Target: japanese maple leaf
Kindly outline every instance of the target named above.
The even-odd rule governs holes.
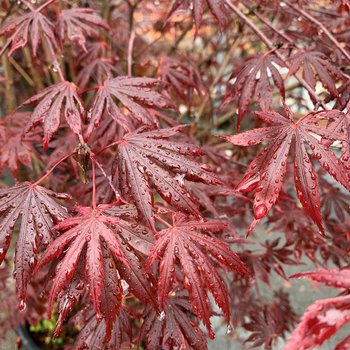
[[[309,278],[315,281],[324,283],[328,286],[339,288],[343,288],[350,289],[350,269],[331,269],[327,270],[325,269],[321,269],[318,271],[303,272],[292,275],[290,278],[300,278],[302,277]]]
[[[317,300],[315,303],[308,307],[306,312],[301,319],[300,323],[293,333],[287,345],[286,349],[290,350],[303,348],[310,348],[322,345],[324,341],[331,337],[340,328],[350,320],[350,295],[323,300]],[[350,269],[332,269],[328,270],[322,269],[318,271],[303,272],[295,274],[289,278],[298,278],[305,277],[310,278],[315,281],[324,283],[328,286],[350,289]],[[348,340],[344,338],[344,341],[338,345],[337,349],[342,349],[342,343],[346,344]]]
[[[184,175],[185,179],[192,181],[201,182],[212,185],[224,183],[212,171],[208,165],[195,162],[184,157],[184,155],[192,155],[197,156],[202,154],[200,147],[188,143],[165,140],[177,132],[184,126],[182,126],[146,132],[137,131],[127,134],[119,144],[114,166],[117,170],[120,191],[126,198],[131,197],[140,213],[143,215],[148,225],[154,230],[154,217],[152,184],[163,199],[176,208],[186,213],[200,217],[200,214],[192,196],[181,180],[172,174]]]
[[[120,71],[113,65],[111,60],[103,58],[98,58],[87,65],[79,71],[77,78],[77,84],[81,90],[85,90],[89,82],[93,77],[97,84],[102,85],[107,76],[112,77],[115,75],[120,75]]]
[[[270,349],[273,341],[278,337],[282,335],[283,331],[283,326],[276,317],[276,313],[268,307],[265,307],[264,309],[258,312],[254,310],[249,316],[250,319],[249,322],[243,324],[243,327],[252,333],[244,342],[253,342],[252,347],[257,347],[265,344],[264,349]]]
[[[160,59],[160,63],[157,74],[161,77],[161,82],[160,87],[170,99],[171,95],[170,88],[173,88],[177,95],[179,95],[185,103],[190,103],[193,94],[193,90],[196,90],[200,97],[202,95],[203,87],[201,79],[198,71],[187,62],[185,63],[172,57],[162,56]]]
[[[228,87],[227,92],[219,108],[223,107],[238,97],[237,110],[238,108],[237,130],[238,130],[241,122],[251,102],[254,91],[256,100],[262,110],[268,110],[271,105],[273,97],[273,91],[269,76],[269,71],[275,85],[279,90],[283,98],[285,94],[284,87],[284,81],[275,65],[276,64],[281,67],[286,67],[285,63],[275,55],[268,52],[263,55],[255,55],[247,58],[232,74],[230,79],[236,78],[234,84]]]
[[[145,265],[145,261],[140,254],[133,250],[133,247],[144,253],[144,255],[148,254],[153,242],[152,234],[144,227],[139,225],[124,223],[129,230],[125,229],[119,234],[123,238],[121,249],[129,265],[121,264],[113,257],[105,247],[102,247],[103,269],[104,273],[102,286],[101,303],[100,307],[105,325],[104,329],[105,335],[108,341],[113,333],[113,325],[120,311],[121,301],[124,292],[119,278],[123,278],[128,284],[128,289],[140,300],[146,303],[152,303],[155,309],[158,310],[158,303],[155,296],[155,281],[152,274],[146,273],[145,275],[140,267]],[[57,327],[55,331],[56,338],[60,331],[63,322],[67,315],[73,308],[82,296],[85,290],[86,280],[84,270],[84,259],[80,258],[72,278],[66,284],[58,295],[57,299],[59,303]],[[113,207],[105,210],[105,213],[114,217],[123,218],[136,218],[137,214],[136,207],[129,205],[122,205],[117,207]]]
[[[314,51],[303,51],[295,54],[290,57],[291,65],[289,69],[288,77],[296,73],[303,66],[303,78],[308,84],[311,87],[315,90],[316,86],[316,74],[317,74],[324,88],[328,90],[333,97],[338,97],[338,92],[334,83],[338,80],[343,80],[344,78],[342,74],[337,69],[335,66],[333,66],[326,55],[320,52]]]
[[[169,13],[167,17],[169,18],[176,13],[177,10],[181,7],[188,9],[190,9],[193,15],[196,28],[195,37],[196,37],[200,28],[202,23],[202,19],[204,8],[204,0],[176,0]],[[211,12],[219,23],[220,27],[220,31],[223,32],[224,28],[227,24],[229,19],[228,13],[223,0],[206,0],[206,1]]]
[[[59,194],[28,182],[18,183],[12,187],[4,189],[0,189],[0,214],[2,219],[0,223],[0,264],[4,259],[7,251],[9,247],[12,235],[17,221],[20,221],[19,234],[16,242],[15,259],[15,277],[22,308],[25,306],[24,301],[26,297],[26,290],[27,284],[37,261],[36,257],[41,246],[46,246],[54,240],[55,236],[51,230],[53,226],[68,217],[68,213],[65,207],[56,202],[53,198],[64,200],[70,200],[70,196],[63,194]]]
[[[43,147],[46,151],[49,142],[54,134],[56,133],[60,125],[61,113],[62,108],[64,108],[64,115],[67,122],[72,131],[77,134],[81,134],[82,128],[81,118],[85,118],[85,112],[84,103],[78,94],[76,86],[67,81],[65,81],[60,83],[52,85],[46,88],[21,104],[18,108],[30,105],[36,103],[41,100],[35,108],[28,123],[23,132],[24,134],[36,127],[39,123],[43,123],[44,136],[43,139]]]
[[[106,80],[102,86],[100,86],[98,91],[90,108],[91,114],[90,125],[88,131],[89,136],[93,128],[99,125],[105,109],[110,116],[123,126],[127,125],[124,114],[118,106],[114,103],[113,97],[120,101],[123,106],[130,112],[131,117],[140,123],[153,127],[157,125],[156,120],[147,109],[147,107],[162,109],[171,108],[176,109],[173,105],[160,94],[148,87],[156,85],[159,81],[155,79],[146,77],[136,78],[125,76],[121,76],[116,78]]]
[[[230,313],[227,288],[224,281],[217,271],[213,264],[204,251],[210,253],[212,257],[232,271],[244,274],[250,274],[236,253],[232,252],[229,247],[220,241],[203,233],[200,233],[195,230],[206,232],[216,232],[222,230],[227,224],[213,221],[203,221],[188,220],[186,216],[177,212],[173,216],[173,224],[166,229],[162,230],[156,234],[157,240],[151,250],[146,268],[150,266],[161,256],[161,261],[159,267],[159,299],[162,307],[164,308],[168,299],[168,294],[172,291],[174,282],[176,260],[179,260],[184,278],[184,285],[189,291],[192,307],[197,316],[202,319],[209,332],[209,336],[213,339],[214,335],[211,329],[210,318],[211,314],[209,300],[206,291],[206,286],[213,295],[216,302],[223,311],[229,323]]]
[[[318,300],[307,308],[307,310],[302,317],[301,321],[297,327],[293,332],[284,350],[297,350],[318,347],[324,343],[329,338],[333,335],[344,325],[350,321],[350,295],[322,300]]]
[[[169,296],[163,312],[158,316],[152,307],[147,306],[143,314],[145,320],[142,325],[139,337],[139,341],[146,337],[146,347],[150,350],[158,350],[161,345],[164,350],[181,349],[190,349],[201,350],[207,348],[207,342],[205,334],[200,328],[192,319],[192,312],[191,305],[188,299],[188,294],[186,290],[177,290],[173,295]]]
[[[346,114],[338,110],[325,111],[320,113],[319,116],[328,119],[332,120],[331,124],[330,124],[329,128],[333,133],[333,137],[331,133],[325,143],[328,145],[332,144],[332,141],[336,141],[337,139],[342,141],[342,154],[341,158],[347,170],[350,170],[350,113],[349,108]],[[342,137],[338,138],[336,137],[342,134]],[[348,109],[350,106],[350,104],[348,104]]]
[[[122,344],[124,339],[128,339],[131,343],[132,335],[132,321],[131,316],[133,315],[133,311],[127,306],[123,305],[120,309],[120,312],[113,323],[112,328],[111,337],[106,340],[107,328],[104,318],[101,322],[97,322],[96,319],[93,308],[89,308],[85,310],[83,315],[78,314],[79,318],[75,317],[71,318],[70,322],[83,326],[74,344],[74,349],[103,350],[107,346],[108,348],[113,350],[122,349]]]
[[[107,324],[107,333],[109,337],[115,317],[119,311],[122,290],[118,270],[124,265],[131,269],[133,268],[126,258],[119,241],[118,235],[122,236],[129,246],[134,248],[145,254],[149,252],[152,242],[151,233],[147,228],[135,223],[128,222],[117,216],[112,217],[105,214],[106,208],[100,206],[99,208],[79,207],[80,216],[69,218],[55,226],[55,230],[67,230],[57,238],[45,251],[37,265],[34,273],[60,254],[66,249],[66,252],[60,263],[51,287],[49,301],[50,315],[55,301],[64,287],[73,277],[80,258],[85,259],[85,269],[86,279],[89,285],[90,296],[98,319],[104,318]]]
[[[285,105],[286,118],[276,112],[255,112],[260,118],[269,124],[275,123],[275,125],[252,130],[232,136],[219,136],[236,145],[245,146],[257,144],[267,139],[272,139],[268,145],[259,153],[251,163],[243,178],[236,188],[246,193],[256,188],[254,199],[254,219],[249,229],[248,235],[257,223],[265,216],[275,203],[283,184],[284,177],[287,167],[287,158],[292,144],[293,144],[294,170],[294,179],[298,197],[302,204],[304,209],[317,225],[322,233],[324,232],[320,212],[320,197],[316,180],[316,175],[309,155],[305,146],[305,142],[309,145],[314,157],[324,169],[347,189],[350,189],[348,177],[345,167],[329,148],[309,133],[312,133],[330,138],[334,138],[334,132],[317,124],[314,119],[306,115],[294,123],[292,113],[289,108]]]
[[[3,25],[0,31],[0,36],[7,35],[14,32],[4,46],[0,53],[0,57],[11,43],[11,47],[7,56],[9,56],[15,51],[25,46],[28,41],[28,34],[30,37],[34,59],[37,54],[37,50],[40,40],[41,34],[43,34],[49,45],[57,46],[56,40],[53,31],[54,27],[50,20],[38,11],[32,11],[32,12],[24,14],[9,21]]]
[[[58,32],[61,43],[62,46],[65,38],[65,34],[67,31],[67,38],[72,42],[86,51],[86,43],[85,34],[94,37],[99,38],[99,32],[96,27],[104,28],[105,29],[109,29],[109,27],[104,20],[100,18],[94,10],[87,8],[73,8],[75,9],[62,10],[59,15],[58,24]]]
[[[17,135],[8,139],[1,147],[0,162],[0,173],[2,172],[5,165],[7,164],[12,174],[16,179],[18,171],[18,166],[19,162],[31,168],[32,166],[31,154],[35,154],[37,153],[33,144],[34,143],[24,140],[22,140],[21,135]]]
[[[331,186],[328,188],[324,188],[323,192],[321,196],[321,205],[323,209],[324,217],[329,218],[334,212],[340,221],[341,222],[345,222],[346,216],[350,214],[350,210],[349,206],[350,200],[350,195],[341,191],[338,187]]]

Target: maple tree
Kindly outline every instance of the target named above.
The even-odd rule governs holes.
[[[227,335],[253,347],[272,349],[282,338],[286,349],[305,349],[321,346],[350,321],[350,209],[350,72],[349,1],[288,0],[284,1],[178,0],[141,1],[53,0],[3,0],[0,13],[0,115],[0,312],[9,316],[7,321],[0,318],[1,340],[6,331],[19,325],[37,327],[46,319],[52,319],[55,330],[45,339],[59,337],[72,331],[64,346],[80,349],[207,349],[218,328],[225,327]],[[286,288],[276,288],[275,278],[287,282],[301,276],[339,291],[339,295],[312,303],[299,321]],[[339,350],[350,347],[349,335],[335,346]],[[315,271],[300,272],[307,259],[315,266]],[[261,293],[261,283],[274,290],[270,297]]]

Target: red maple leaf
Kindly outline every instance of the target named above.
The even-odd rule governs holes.
[[[0,264],[4,259],[7,251],[9,247],[12,235],[17,221],[21,217],[18,237],[16,242],[15,261],[16,274],[15,275],[16,283],[21,302],[20,307],[24,307],[24,301],[26,297],[26,290],[27,284],[37,261],[36,257],[41,246],[46,246],[54,240],[55,236],[51,229],[57,223],[67,218],[68,214],[67,210],[53,199],[70,200],[70,196],[63,194],[59,194],[28,182],[19,183],[10,188],[0,189],[0,212],[2,219],[0,223]]]
[[[11,20],[4,24],[0,31],[0,36],[7,35],[15,31],[7,41],[0,53],[0,57],[7,47],[11,44],[11,47],[7,56],[10,56],[15,51],[25,46],[28,40],[28,35],[30,35],[34,59],[37,54],[37,49],[40,41],[41,33],[43,34],[47,41],[51,43],[55,47],[57,47],[55,36],[53,32],[54,27],[48,18],[38,11],[33,11],[25,14]]]
[[[122,110],[114,103],[113,97],[120,101],[125,108],[130,112],[131,117],[140,123],[153,127],[157,125],[155,117],[147,110],[147,107],[162,109],[171,108],[176,109],[171,103],[160,94],[148,87],[156,85],[159,81],[156,79],[143,77],[141,78],[136,78],[125,76],[121,76],[116,78],[106,80],[103,86],[99,86],[99,89],[94,99],[90,108],[91,117],[89,128],[87,133],[89,136],[93,129],[100,124],[104,110],[114,119],[123,126],[129,127]]]
[[[127,306],[123,305],[120,309],[120,312],[113,323],[110,338],[106,339],[107,329],[107,325],[104,319],[97,323],[93,308],[90,307],[83,311],[83,314],[78,314],[69,320],[83,327],[78,336],[74,344],[74,349],[78,350],[82,349],[93,350],[103,350],[107,345],[109,349],[117,350],[123,349],[122,344],[125,338],[131,342],[132,338],[132,321],[133,311]]]
[[[113,211],[113,217],[107,215],[103,205],[98,208],[79,207],[80,216],[68,218],[54,227],[57,231],[67,230],[51,243],[42,256],[35,269],[34,273],[63,252],[67,245],[70,244],[63,257],[52,283],[49,300],[49,309],[51,313],[55,301],[66,284],[73,278],[80,259],[85,259],[85,271],[93,306],[96,312],[96,317],[100,320],[102,315],[107,325],[107,337],[110,338],[113,323],[120,307],[122,289],[118,272],[124,265],[132,270],[133,268],[123,252],[118,236],[122,237],[128,245],[144,254],[148,254],[153,242],[151,233],[147,228],[124,220]]]
[[[172,17],[181,6],[187,9],[190,9],[193,15],[196,28],[195,37],[196,37],[200,28],[202,23],[202,19],[204,8],[204,1],[200,0],[176,0],[171,9],[168,15],[168,21]],[[224,28],[227,24],[229,19],[228,13],[223,0],[206,0],[207,3],[210,10],[219,23],[221,32],[223,32]]]
[[[329,338],[333,335],[344,325],[350,321],[350,295],[322,300],[318,300],[313,304],[308,307],[299,324],[292,334],[284,350],[297,350],[317,347],[321,345]]]
[[[109,27],[104,20],[100,18],[94,10],[87,8],[73,8],[75,9],[62,10],[59,15],[58,24],[58,32],[62,46],[65,38],[65,32],[67,32],[67,36],[69,40],[80,47],[85,51],[87,51],[85,46],[86,42],[85,35],[83,34],[97,38],[99,37],[99,32],[95,27],[100,27],[105,29],[109,29]]]
[[[49,142],[60,126],[61,112],[65,101],[64,111],[64,115],[67,122],[72,131],[77,134],[81,134],[82,128],[81,118],[85,118],[85,112],[84,103],[78,94],[76,86],[68,81],[63,81],[63,82],[49,86],[40,92],[24,102],[16,109],[36,103],[41,100],[35,108],[28,123],[23,132],[25,134],[32,129],[36,127],[39,123],[43,123],[44,136],[43,139],[43,147],[46,151]]]
[[[76,85],[79,86],[80,91],[84,90],[88,85],[89,81],[93,78],[97,84],[102,85],[104,81],[107,77],[112,77],[115,75],[120,75],[121,72],[114,66],[112,61],[108,59],[104,58],[97,58],[88,64],[82,69],[80,71],[77,77]]]
[[[127,134],[118,146],[118,150],[115,161],[115,167],[118,173],[119,187],[122,194],[127,198],[132,198],[138,210],[144,217],[149,226],[154,230],[154,217],[152,184],[163,199],[176,208],[186,213],[200,217],[200,213],[192,196],[180,179],[172,174],[182,175],[187,180],[206,183],[211,185],[223,183],[212,171],[208,165],[202,164],[188,159],[183,155],[192,155],[196,156],[203,154],[200,147],[187,143],[170,141],[166,139],[178,132],[184,125],[176,127],[147,132],[140,130]]]
[[[219,108],[221,108],[229,103],[238,97],[238,102],[237,107],[238,111],[237,130],[238,130],[241,122],[251,102],[254,91],[256,100],[262,110],[268,110],[271,105],[273,97],[273,91],[269,77],[268,72],[269,71],[272,77],[273,82],[279,90],[283,98],[285,94],[284,87],[284,81],[274,63],[281,67],[285,67],[285,63],[272,53],[269,52],[263,55],[256,55],[249,57],[234,71],[230,77],[230,79],[236,78],[234,84],[229,86],[226,94]]]
[[[159,299],[162,307],[164,308],[169,294],[173,289],[176,260],[179,260],[184,278],[184,285],[189,291],[192,306],[195,313],[198,317],[202,319],[209,332],[210,337],[213,338],[214,334],[211,329],[210,319],[211,313],[209,300],[206,291],[206,286],[213,295],[216,302],[223,311],[227,319],[230,320],[230,313],[227,288],[225,283],[208,257],[203,251],[210,253],[219,263],[225,266],[232,271],[241,273],[250,274],[236,253],[232,252],[229,247],[220,241],[203,233],[200,233],[195,230],[206,232],[214,232],[222,230],[227,224],[214,221],[200,221],[188,220],[186,216],[176,212],[173,216],[173,224],[166,229],[162,230],[156,234],[157,240],[151,250],[146,268],[150,266],[161,256],[159,268],[160,275],[158,284],[159,288]]]
[[[193,95],[193,91],[196,90],[199,96],[202,96],[202,92],[204,88],[201,80],[199,72],[188,62],[184,62],[179,60],[172,57],[162,56],[160,58],[160,62],[157,73],[161,78],[161,82],[160,87],[165,94],[171,99],[171,93],[170,89],[172,88],[181,98],[185,103],[191,104],[191,100]]]
[[[188,291],[184,290],[178,290],[172,295],[168,299],[163,312],[158,316],[152,307],[147,306],[143,314],[144,319],[139,336],[139,341],[146,337],[146,347],[150,350],[158,350],[161,345],[164,350],[181,349],[181,348],[188,349],[202,350],[207,348],[207,342],[205,334],[200,328],[192,319],[192,312],[191,305],[188,299]]]
[[[236,189],[246,192],[256,189],[254,200],[254,220],[249,229],[248,235],[257,223],[265,216],[275,203],[279,195],[287,167],[287,159],[292,143],[294,152],[294,177],[297,194],[305,210],[317,224],[321,232],[324,233],[320,211],[320,198],[314,169],[309,155],[305,146],[305,142],[309,145],[315,158],[325,170],[346,188],[350,189],[349,181],[345,167],[329,148],[309,133],[313,133],[328,138],[334,138],[334,132],[316,123],[318,120],[307,115],[295,122],[293,120],[293,115],[289,108],[285,105],[286,118],[276,112],[254,112],[267,123],[275,125],[252,130],[232,136],[219,136],[236,145],[245,146],[253,145],[268,139],[272,139],[268,145],[255,157]]]
[[[299,52],[288,58],[292,63],[289,69],[288,77],[296,73],[303,66],[303,77],[310,87],[312,87],[315,91],[316,85],[316,74],[317,74],[324,88],[328,90],[333,97],[338,97],[338,92],[334,83],[338,80],[343,80],[344,78],[342,74],[337,69],[335,66],[333,66],[326,55],[320,52],[314,51],[302,51],[304,52]]]

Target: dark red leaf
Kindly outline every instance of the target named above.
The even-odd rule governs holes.
[[[23,183],[19,183],[10,188],[0,189],[0,212],[2,219],[0,223],[0,264],[4,259],[7,251],[9,247],[12,235],[17,221],[21,216],[20,223],[19,232],[16,244],[15,261],[15,274],[16,284],[20,298],[22,308],[26,295],[26,290],[28,281],[37,262],[37,255],[41,246],[46,246],[54,240],[55,236],[51,230],[54,225],[68,217],[68,211],[53,199],[70,200],[69,196],[65,194],[59,194],[39,186],[35,186],[27,182]]]

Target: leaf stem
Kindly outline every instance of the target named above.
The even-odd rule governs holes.
[[[155,219],[161,222],[166,226],[169,228],[173,227],[167,222],[157,215],[155,215]]]
[[[130,78],[132,75],[132,70],[133,56],[132,58],[133,47],[135,36],[135,31],[133,30],[132,29],[128,45],[128,49],[127,64],[127,73]]]
[[[40,12],[42,10],[50,4],[55,1],[57,0],[49,0],[43,4],[38,8],[37,7],[36,12]]]
[[[77,154],[77,152],[76,150],[72,152],[65,156],[61,159],[54,165],[53,166],[48,172],[37,181],[33,184],[31,185],[33,186],[37,186],[39,184],[49,176],[54,170],[54,169],[64,161],[70,157],[75,154]]]
[[[96,174],[95,163],[94,154],[92,153],[90,153],[90,157],[92,164],[92,176],[93,176],[92,180],[93,184],[92,195],[92,199],[93,209],[96,209]]]
[[[31,3],[25,0],[22,0],[22,3],[26,5],[32,12],[37,12],[34,8]]]
[[[107,149],[115,145],[117,145],[121,143],[120,139],[119,141],[116,141],[104,147],[96,153],[95,154],[96,157],[98,155]]]

